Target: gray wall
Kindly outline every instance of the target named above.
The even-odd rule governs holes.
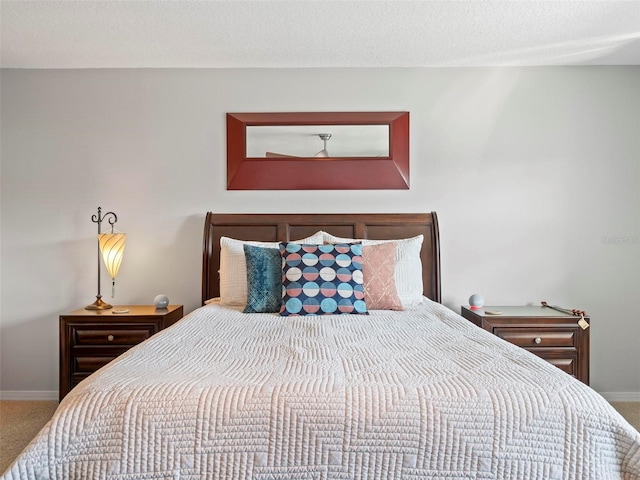
[[[205,212],[396,212],[437,211],[440,220],[444,303],[456,311],[474,291],[484,294],[489,305],[537,303],[541,300],[587,310],[592,316],[592,387],[614,398],[640,398],[640,324],[637,313],[640,267],[640,67],[556,67],[546,68],[243,70],[3,70],[1,79],[2,207],[1,391],[38,392],[45,396],[58,389],[58,314],[92,303],[96,293],[96,225],[89,220],[99,206],[119,214],[118,229],[128,234],[128,244],[116,289],[115,303],[150,303],[155,295],[162,292],[191,311],[199,305],[202,228]],[[407,191],[226,191],[225,113],[259,111],[317,111],[404,110],[411,111],[411,189]],[[103,294],[110,300],[109,281],[105,273]]]

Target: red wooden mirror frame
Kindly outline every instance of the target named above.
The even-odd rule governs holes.
[[[283,112],[279,113],[227,113],[227,190],[297,190],[320,189],[409,189],[409,112]],[[389,157],[379,157],[279,158],[254,158],[246,156],[246,126],[281,126],[287,125],[389,125]]]

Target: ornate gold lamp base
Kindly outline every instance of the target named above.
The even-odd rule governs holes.
[[[95,302],[85,307],[85,309],[90,310],[104,310],[112,308],[112,305],[105,302],[101,300],[101,295],[97,295],[96,300]]]

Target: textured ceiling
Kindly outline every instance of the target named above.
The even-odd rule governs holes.
[[[205,67],[224,68],[247,67],[414,67],[524,65],[640,65],[640,1],[380,1],[261,0],[255,1],[160,1],[92,0],[64,1],[2,0],[0,4],[1,66],[7,68],[68,68]]]

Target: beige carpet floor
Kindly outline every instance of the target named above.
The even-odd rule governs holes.
[[[49,420],[57,407],[58,402],[54,401],[0,401],[0,473],[4,472],[18,455],[28,444]],[[612,404],[628,422],[640,431],[640,402],[612,402]]]
[[[49,421],[58,405],[58,401],[0,401],[0,473],[5,471],[22,450],[26,447],[44,425]]]

